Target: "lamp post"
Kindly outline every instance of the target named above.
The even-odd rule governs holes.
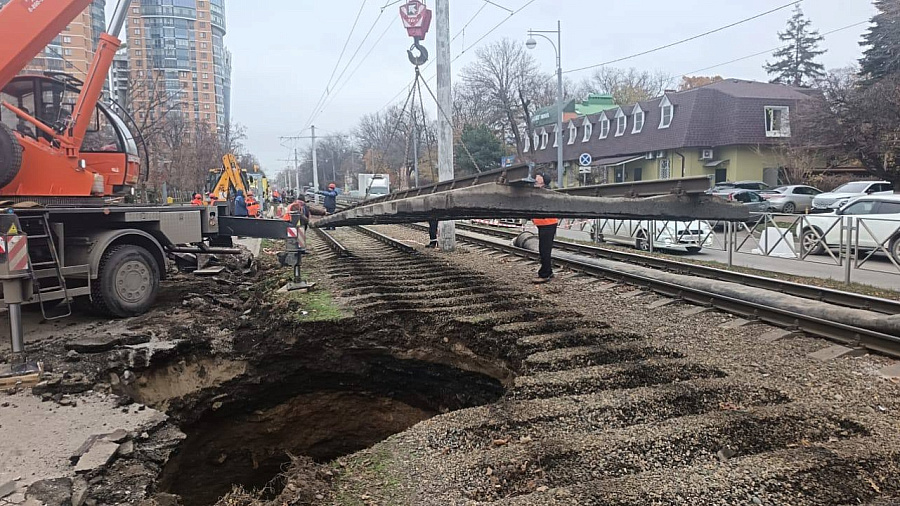
[[[563,117],[562,71],[561,60],[561,22],[558,20],[558,26],[556,31],[548,30],[533,30],[529,29],[528,34],[529,38],[526,43],[527,49],[534,49],[537,45],[537,41],[533,38],[536,36],[546,39],[553,47],[556,54],[557,72],[557,125],[556,129],[557,157],[557,183],[559,188],[564,188],[563,151],[563,135],[562,131]],[[551,38],[544,35],[546,33],[553,33],[557,34],[557,40],[555,44]]]

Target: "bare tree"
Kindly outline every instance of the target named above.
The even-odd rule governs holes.
[[[678,91],[684,91],[712,84],[724,80],[721,76],[717,75],[713,76],[690,76],[684,75],[678,87]]]
[[[634,68],[624,69],[609,67],[602,67],[594,72],[590,79],[584,82],[583,87],[591,92],[611,95],[618,105],[628,105],[660,96],[668,89],[672,88],[674,80],[672,76],[660,71],[639,70]]]

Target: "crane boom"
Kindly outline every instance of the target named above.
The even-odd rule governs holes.
[[[13,0],[0,10],[0,53],[0,90],[4,87],[36,56],[74,19],[91,4],[91,0]]]

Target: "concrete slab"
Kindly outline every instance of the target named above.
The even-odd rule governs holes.
[[[261,238],[235,238],[233,241],[235,244],[244,246],[255,256],[259,256],[261,248]]]
[[[692,316],[712,311],[712,308],[703,306],[695,306],[681,312],[681,316]]]
[[[879,374],[884,377],[890,379],[900,379],[900,364],[894,364],[896,365],[889,366],[884,368],[879,371]]]
[[[111,462],[119,448],[119,444],[114,442],[103,439],[96,439],[93,443],[88,451],[79,458],[74,470],[77,473],[85,473],[106,466]]]
[[[780,329],[775,329],[760,335],[759,340],[765,343],[771,343],[783,339],[794,336],[799,334],[797,332],[788,330]]]
[[[853,348],[840,345],[834,345],[827,348],[808,354],[809,357],[823,362],[840,358],[861,356],[867,353],[865,349],[861,348]]]
[[[719,327],[725,329],[737,329],[748,325],[755,322],[740,318],[736,318],[720,325]]]
[[[663,298],[652,303],[647,307],[650,309],[658,309],[675,303],[676,299],[667,298]]]

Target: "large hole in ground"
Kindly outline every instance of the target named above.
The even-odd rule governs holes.
[[[140,401],[168,407],[169,414],[184,422],[180,427],[188,437],[165,467],[157,489],[179,495],[186,506],[213,504],[236,485],[258,490],[270,484],[269,494],[280,492],[276,478],[294,454],[324,462],[368,447],[423,420],[441,413],[494,402],[506,391],[502,382],[488,373],[463,370],[453,365],[454,361],[464,362],[445,351],[417,350],[416,360],[396,357],[386,348],[356,349],[315,353],[288,352],[254,364],[201,358],[182,359],[179,363],[160,366],[144,374],[133,396]],[[211,388],[211,378],[227,379],[219,385]]]

